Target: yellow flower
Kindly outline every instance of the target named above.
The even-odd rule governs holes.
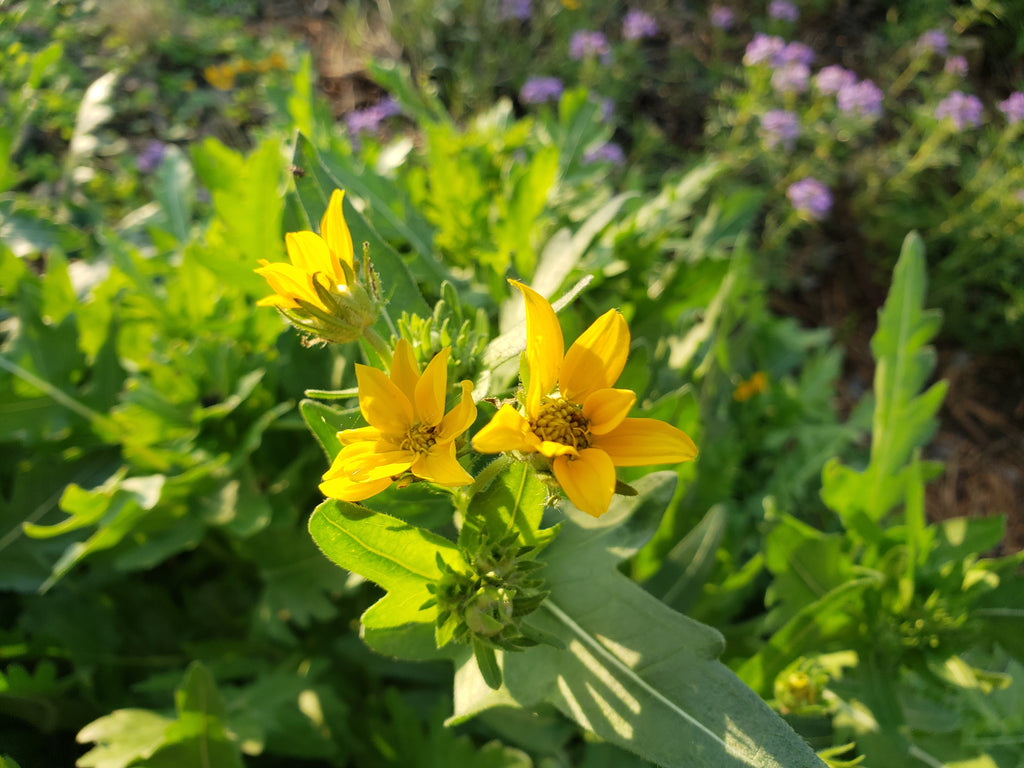
[[[615,467],[680,462],[695,459],[698,450],[691,439],[678,428],[656,419],[626,417],[636,400],[634,391],[612,388],[625,366],[630,340],[629,329],[623,316],[613,308],[597,319],[566,352],[562,332],[553,308],[539,293],[516,281],[510,281],[525,297],[527,320],[526,360],[529,372],[524,415],[511,405],[503,405],[488,424],[473,437],[473,448],[484,453],[511,451],[538,453],[551,460],[555,477],[574,506],[597,518],[608,510],[616,485]]]
[[[204,70],[204,75],[207,81],[216,89],[226,91],[231,89],[235,86],[236,69],[231,63],[225,63],[220,65],[213,65],[207,66]]]
[[[255,270],[267,280],[275,293],[258,301],[257,305],[276,307],[294,324],[302,330],[330,341],[342,342],[356,340],[376,319],[378,310],[375,302],[355,277],[352,238],[343,213],[344,191],[335,189],[321,221],[320,234],[309,231],[287,233],[284,243],[291,263],[271,263],[264,259],[260,260],[261,267]]]
[[[472,381],[461,381],[462,400],[445,415],[444,410],[447,387],[447,365],[450,349],[445,347],[432,359],[421,375],[409,343],[403,339],[396,344],[389,376],[369,366],[356,364],[360,409],[369,426],[338,432],[343,447],[324,476],[320,489],[326,496],[347,501],[360,501],[381,492],[407,471],[417,478],[445,486],[459,486],[471,483],[473,479],[456,460],[455,439],[468,429],[476,418],[476,406],[472,400]]]
[[[768,384],[767,375],[762,371],[757,371],[747,380],[741,382],[734,388],[733,397],[737,402],[743,402],[758,394],[763,393],[767,388]]]

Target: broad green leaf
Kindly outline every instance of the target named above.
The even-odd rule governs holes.
[[[162,162],[155,175],[154,182],[154,195],[167,219],[168,231],[175,236],[180,243],[188,239],[191,222],[192,210],[195,200],[195,175],[191,164],[183,152],[176,145],[168,145]]]
[[[311,431],[323,449],[329,461],[333,461],[334,457],[340,452],[341,444],[337,437],[337,432],[359,426],[363,421],[358,407],[346,409],[340,409],[312,399],[305,399],[299,402],[300,413]]]
[[[473,496],[468,509],[468,517],[478,516],[484,518],[493,540],[499,540],[514,528],[518,529],[523,544],[536,544],[547,492],[529,463],[512,461],[504,457],[499,457],[481,473],[473,489]]]
[[[504,685],[491,692],[468,654],[457,660],[454,722],[461,722],[490,707],[512,705],[532,708],[545,701],[553,704],[583,728],[662,766],[699,767],[765,766],[797,768],[822,765],[808,746],[717,658],[722,649],[722,638],[715,630],[676,613],[617,571],[618,564],[642,543],[630,533],[632,516],[652,496],[662,509],[673,494],[675,474],[659,472],[638,497],[616,498],[608,515],[594,520],[567,505],[562,531],[545,552],[545,574],[551,594],[529,623],[562,639],[565,651],[542,645],[519,653],[500,653]],[[649,529],[645,522],[637,530]]]
[[[645,588],[669,606],[682,612],[699,597],[703,586],[715,563],[715,554],[725,533],[727,513],[724,505],[716,505],[710,509],[701,521],[665,555],[661,568],[644,583]]]
[[[344,217],[350,229],[357,255],[361,255],[360,243],[368,242],[370,257],[374,268],[381,276],[384,295],[393,311],[405,311],[425,317],[430,317],[430,311],[412,278],[408,268],[398,253],[386,243],[353,206],[351,199],[347,196],[344,202]],[[302,169],[303,173],[295,178],[295,186],[311,226],[318,231],[320,221],[333,191],[346,188],[324,163],[309,140],[298,133],[293,161],[295,166]]]
[[[879,315],[879,326],[870,344],[877,363],[874,383],[875,405],[869,466],[859,472],[830,461],[823,473],[822,499],[842,517],[847,528],[864,530],[864,523],[856,521],[859,514],[876,523],[905,497],[909,479],[907,466],[915,449],[924,447],[936,428],[935,417],[947,390],[946,382],[937,382],[918,395],[934,368],[935,351],[927,344],[937,331],[941,322],[939,312],[923,310],[926,287],[926,264],[922,240],[912,232],[905,240],[894,274],[889,296]]]
[[[135,709],[122,709],[93,721],[80,730],[75,739],[80,743],[94,742],[98,744],[75,762],[81,768],[126,768],[137,761],[149,758],[165,743],[165,732],[174,719],[147,710]]]
[[[96,746],[75,763],[82,768],[126,768],[143,759],[148,768],[242,768],[239,749],[226,727],[226,711],[211,674],[201,663],[193,662],[175,694],[177,718],[169,718],[147,710],[132,709],[120,710],[94,721],[81,729],[76,738],[79,743],[96,742]]]
[[[426,586],[441,576],[436,560],[439,556],[452,566],[461,562],[461,556],[453,543],[442,537],[393,517],[342,501],[328,500],[316,508],[309,522],[309,530],[318,547],[334,563],[379,585],[388,593],[363,614],[364,641],[377,650],[411,658],[437,657],[433,634],[436,609],[422,607],[432,597]]]

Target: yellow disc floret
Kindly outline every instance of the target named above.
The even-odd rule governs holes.
[[[531,426],[533,431],[541,440],[554,442],[573,447],[579,451],[590,447],[590,422],[583,414],[581,407],[560,397],[544,397],[541,401],[540,412]]]

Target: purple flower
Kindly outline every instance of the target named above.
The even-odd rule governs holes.
[[[710,23],[715,27],[724,30],[729,30],[735,25],[735,16],[734,12],[731,8],[724,6],[717,6],[710,11]]]
[[[880,117],[882,113],[882,107],[883,93],[873,81],[866,79],[859,82],[842,86],[837,93],[837,106],[843,113],[852,113],[865,117]]]
[[[768,15],[773,19],[790,22],[794,22],[798,20],[799,16],[799,10],[793,3],[786,0],[771,0],[768,7]]]
[[[658,26],[654,18],[649,14],[639,10],[629,10],[623,18],[622,27],[622,37],[627,40],[637,40],[656,36],[659,30]]]
[[[158,140],[153,139],[148,142],[136,158],[136,166],[139,172],[146,174],[156,171],[162,163],[166,152],[166,144]]]
[[[955,55],[947,58],[944,65],[944,72],[961,77],[966,76],[968,72],[968,63],[965,57],[961,55]]]
[[[1012,125],[1024,119],[1024,93],[1019,91],[1015,91],[1006,99],[1000,102],[997,106],[1005,114],[1008,123]]]
[[[771,80],[772,88],[781,93],[801,93],[807,91],[810,77],[810,70],[808,66],[799,62],[791,62],[783,65],[774,71]]]
[[[982,112],[982,103],[976,96],[965,94],[960,91],[953,91],[938,104],[935,111],[936,118],[940,119],[951,118],[958,130],[962,130],[966,127],[976,127],[981,124]]]
[[[604,34],[598,31],[584,30],[578,30],[570,37],[569,50],[570,58],[578,61],[593,56],[599,57],[603,64],[608,64],[611,60],[611,51],[608,41]]]
[[[616,166],[621,165],[625,162],[625,155],[621,146],[613,142],[608,142],[586,151],[583,158],[584,164],[590,164],[596,162],[606,162]]]
[[[833,203],[832,196],[827,186],[813,177],[805,177],[789,186],[786,193],[787,197],[796,211],[816,221],[825,218],[831,210]]]
[[[837,94],[843,87],[855,84],[857,80],[855,73],[838,65],[830,65],[822,68],[814,78],[814,84],[818,91],[825,94]]]
[[[386,97],[376,104],[368,107],[350,112],[345,116],[346,125],[350,134],[356,136],[364,132],[373,133],[379,129],[381,123],[388,118],[401,113],[401,109],[395,100],[390,97]]]
[[[791,42],[783,47],[778,53],[773,64],[778,65],[793,63],[801,63],[809,67],[813,63],[815,56],[813,49],[803,43],[797,42]]]
[[[596,102],[598,106],[601,122],[606,123],[611,122],[614,116],[615,103],[613,99],[609,97],[599,97]]]
[[[501,0],[498,15],[500,20],[513,20],[524,21],[530,18],[532,14],[532,0]]]
[[[915,44],[915,50],[919,53],[933,52],[939,55],[946,55],[948,48],[948,39],[945,33],[937,29],[929,30],[922,34]]]
[[[756,33],[746,47],[743,59],[744,66],[753,66],[764,63],[775,64],[780,53],[786,46],[786,42],[780,37],[766,35],[762,33]]]
[[[564,88],[562,81],[555,77],[542,76],[528,79],[520,89],[520,100],[526,104],[537,104],[549,101],[557,102],[561,98]]]
[[[760,118],[761,134],[765,144],[769,148],[773,148],[781,144],[787,152],[792,151],[795,145],[796,140],[800,133],[799,117],[796,113],[785,110],[770,110]]]

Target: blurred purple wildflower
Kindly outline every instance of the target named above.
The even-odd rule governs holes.
[[[948,47],[948,39],[945,33],[937,29],[925,31],[918,39],[915,45],[915,49],[919,54],[929,52],[933,52],[939,55],[943,56],[947,53]]]
[[[584,164],[590,164],[596,162],[606,162],[616,166],[621,165],[625,162],[625,155],[621,146],[614,142],[607,142],[595,148],[586,151],[583,158]]]
[[[983,107],[981,101],[974,95],[965,94],[960,91],[953,91],[938,104],[935,111],[936,118],[940,119],[951,118],[958,130],[962,130],[966,127],[976,127],[981,124]]]
[[[829,65],[821,69],[814,78],[814,84],[818,91],[825,94],[836,94],[844,87],[853,85],[858,81],[855,73],[839,65]]]
[[[724,6],[717,6],[710,11],[710,23],[715,27],[724,30],[729,30],[735,25],[735,13],[731,8]]]
[[[166,151],[166,144],[158,140],[153,139],[148,142],[136,158],[136,167],[140,173],[147,174],[151,173],[157,170],[163,161]]]
[[[524,21],[530,18],[532,14],[532,0],[501,0],[498,15],[500,20],[513,20]]]
[[[614,116],[615,103],[613,99],[609,97],[599,97],[597,101],[601,121],[605,123],[610,122]]]
[[[350,135],[357,136],[363,132],[374,133],[379,129],[381,123],[388,118],[401,113],[401,109],[396,101],[390,97],[386,97],[378,103],[368,107],[350,112],[345,115],[345,121]]]
[[[742,63],[747,66],[753,66],[764,63],[775,64],[780,53],[786,47],[786,43],[781,37],[771,36],[757,32],[746,47]]]
[[[1005,114],[1008,123],[1012,125],[1024,120],[1024,93],[1019,91],[1015,91],[1006,99],[998,103],[998,108]]]
[[[637,40],[657,36],[659,29],[656,20],[648,13],[635,9],[627,12],[623,18],[622,25],[622,37],[627,40]]]
[[[774,71],[771,80],[772,88],[781,93],[802,93],[807,91],[810,78],[810,70],[808,66],[800,62],[791,62],[782,65]]]
[[[862,81],[842,86],[836,95],[838,108],[845,113],[853,113],[865,117],[880,117],[883,111],[882,107],[883,93],[873,81],[866,79]]]
[[[969,70],[968,63],[965,57],[961,55],[955,55],[947,58],[944,65],[944,72],[961,77],[966,76]]]
[[[526,104],[537,104],[549,101],[558,102],[564,90],[564,86],[561,80],[555,77],[542,76],[528,79],[520,89],[520,100]]]
[[[808,45],[798,42],[791,42],[784,46],[778,53],[773,62],[776,65],[782,65],[792,63],[801,63],[809,67],[813,63],[815,56],[815,52]]]
[[[760,117],[761,134],[765,144],[768,148],[773,148],[781,144],[787,152],[792,151],[795,145],[796,140],[800,133],[799,117],[795,112],[784,110],[770,110]]]
[[[786,194],[794,209],[798,212],[816,221],[825,218],[831,210],[833,203],[833,198],[827,186],[813,177],[806,177],[795,182],[788,187]]]
[[[605,35],[599,31],[585,30],[578,30],[571,36],[569,44],[569,57],[578,61],[593,56],[599,57],[602,63],[607,64],[611,62],[611,49]]]
[[[793,3],[786,0],[771,0],[768,6],[768,15],[773,19],[790,22],[794,22],[798,20],[799,16],[799,10]]]

